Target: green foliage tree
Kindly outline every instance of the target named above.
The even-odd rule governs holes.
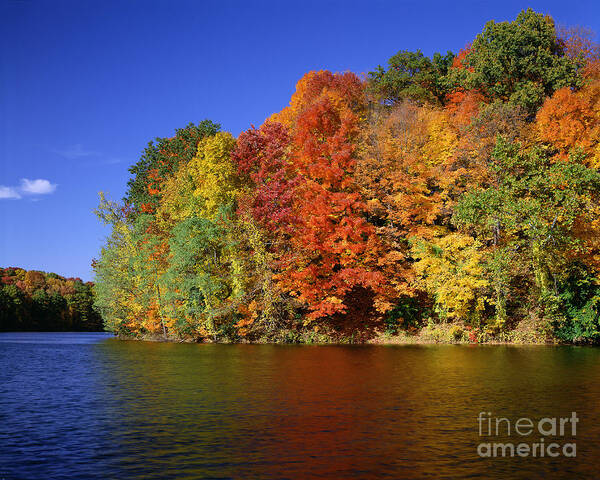
[[[453,68],[448,81],[455,86],[467,89],[478,89],[492,99],[498,99],[519,105],[532,115],[545,98],[564,86],[577,87],[583,83],[580,76],[581,60],[567,56],[563,45],[558,39],[552,18],[529,9],[521,12],[513,22],[501,22],[489,21],[482,32],[476,38],[464,59],[461,68]]]
[[[512,253],[512,262],[500,262],[500,271],[496,270],[495,275],[498,306],[505,303],[501,292],[505,291],[511,275],[527,266],[526,274],[530,277],[533,290],[528,293],[542,306],[552,310],[552,305],[561,294],[559,286],[563,280],[563,272],[584,245],[574,232],[576,221],[594,221],[586,217],[600,199],[600,173],[583,165],[581,159],[576,156],[569,162],[554,163],[547,153],[538,148],[523,150],[520,144],[508,142],[500,138],[491,158],[492,183],[479,190],[466,193],[459,202],[454,213],[454,223],[500,253],[496,254],[505,257]]]
[[[236,169],[230,157],[235,145],[235,139],[228,133],[221,132],[200,140],[196,155],[187,163],[166,183],[171,190],[164,197],[158,211],[171,233],[169,244],[171,255],[158,286],[165,292],[165,314],[172,320],[175,330],[186,335],[197,333],[214,337],[219,333],[220,323],[231,323],[235,312],[232,303],[243,294],[244,284],[240,270],[241,260],[236,248],[238,241],[232,234],[235,218],[234,214],[239,185]]]
[[[446,95],[449,91],[445,81],[445,77],[454,60],[454,54],[449,51],[444,55],[437,53],[430,59],[419,50],[415,52],[407,51],[401,51],[390,58],[387,70],[380,65],[375,71],[369,73],[369,90],[386,105],[393,105],[405,99],[410,99],[421,103],[444,104]]]
[[[104,321],[105,329],[120,334],[128,334],[132,332],[131,321],[140,309],[137,306],[138,291],[133,261],[133,257],[135,250],[135,245],[132,235],[132,227],[127,223],[126,218],[120,206],[115,202],[107,200],[105,195],[101,192],[99,208],[95,211],[101,221],[112,228],[111,233],[101,250],[99,259],[93,263],[95,274],[94,295],[94,306],[100,313]]]

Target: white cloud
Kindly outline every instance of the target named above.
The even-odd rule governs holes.
[[[20,189],[22,193],[27,194],[49,194],[53,193],[56,189],[57,185],[49,182],[48,180],[42,179],[28,180],[30,179],[23,178],[21,181],[21,185]]]
[[[0,185],[0,199],[20,199],[21,197],[17,190],[15,188],[3,186]]]
[[[20,199],[25,195],[32,196],[50,194],[56,190],[58,184],[53,184],[49,181],[45,179],[38,179],[32,180],[23,178],[20,185],[12,187],[0,185],[0,199]]]
[[[74,144],[62,149],[58,150],[54,149],[53,151],[58,154],[68,159],[75,159],[85,157],[94,156],[98,156],[101,154],[98,152],[84,149],[81,144]]]

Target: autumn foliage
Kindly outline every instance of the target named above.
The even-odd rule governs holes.
[[[13,267],[0,268],[0,331],[99,331],[103,330],[102,320],[93,307],[92,282],[83,282],[78,278],[65,278],[54,273],[50,273]]]
[[[537,115],[537,124],[541,140],[550,143],[558,149],[561,157],[566,158],[573,149],[579,149],[586,154],[586,164],[593,168],[600,168],[600,79],[594,79],[579,90],[575,92],[568,88],[563,88],[555,92],[553,96],[547,100]]]
[[[457,55],[400,51],[364,79],[352,73],[309,72],[299,80],[288,106],[234,138],[209,120],[176,131],[176,135],[150,144],[133,168],[126,198],[121,205],[103,198],[97,214],[114,229],[96,266],[97,305],[108,328],[123,335],[157,335],[180,339],[298,341],[309,338],[353,339],[440,322],[455,322],[473,341],[508,338],[524,319],[535,328],[527,333],[535,338],[580,341],[600,341],[600,93],[597,46],[578,30],[557,32],[551,18],[527,9],[513,22],[488,22],[480,35]]]

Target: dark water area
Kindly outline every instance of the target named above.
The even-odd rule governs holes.
[[[30,479],[299,478],[600,478],[600,350],[586,347],[438,346],[347,346],[195,345],[119,341],[101,333],[0,333],[0,479]],[[491,418],[505,417],[514,423],[524,416],[537,423],[541,418],[578,416],[575,436],[567,422],[564,434],[544,436],[545,444],[558,443],[559,457],[480,457],[477,447],[483,442],[539,443],[542,434],[535,430],[530,436],[507,435],[504,427],[500,437],[480,436],[478,418],[481,412],[491,412]],[[566,457],[561,450],[565,443],[576,443],[576,457]]]

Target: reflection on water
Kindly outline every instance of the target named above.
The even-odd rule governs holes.
[[[374,478],[595,478],[599,448],[600,349],[568,347],[368,346],[348,347],[162,344],[118,341],[96,334],[69,334],[38,334],[38,343],[21,343],[0,333],[0,478]],[[577,433],[577,458],[481,458],[476,454],[480,439],[476,417],[482,411],[513,419],[569,416],[575,410],[580,418]]]

